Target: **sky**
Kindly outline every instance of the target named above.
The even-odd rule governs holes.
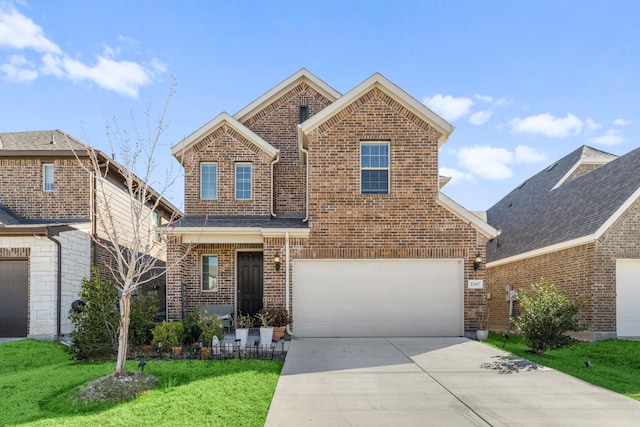
[[[620,156],[640,146],[640,2],[635,0],[435,1],[326,1],[106,0],[0,0],[0,132],[60,129],[118,159],[117,149],[110,144],[106,125],[114,119],[130,135],[157,122],[169,98],[153,182],[156,186],[168,175],[181,173],[180,166],[171,155],[169,148],[223,111],[233,114],[303,67],[343,94],[378,71],[457,128],[440,151],[440,173],[453,179],[441,190],[469,210],[486,210],[531,176],[584,144]],[[166,196],[176,206],[183,207],[181,177]]]

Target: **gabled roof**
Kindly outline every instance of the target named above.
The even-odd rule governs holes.
[[[8,152],[18,152],[26,155],[30,153],[41,152],[68,152],[72,150],[78,150],[76,151],[86,150],[86,145],[73,137],[60,130],[43,130],[41,131],[32,131],[20,132],[0,133],[0,155],[8,154]]]
[[[379,73],[375,73],[363,82],[345,94],[333,103],[316,114],[307,120],[299,126],[299,134],[302,146],[305,147],[304,136],[321,125],[365,94],[375,88],[379,89],[391,97],[404,107],[421,119],[433,126],[436,130],[442,134],[439,140],[439,146],[445,143],[454,129],[452,125],[383,76]]]
[[[464,222],[470,225],[487,238],[495,238],[500,232],[487,223],[484,219],[468,210],[441,192],[438,192],[437,199],[438,204],[446,209]]]
[[[49,228],[51,233],[57,234],[57,231],[63,231],[72,229],[72,227],[81,228],[88,225],[92,222],[89,218],[55,219],[25,219],[15,213],[7,207],[0,204],[0,235],[46,235]]]
[[[580,163],[591,159],[616,157],[610,154],[584,146],[574,151],[523,183],[487,211],[489,224],[502,230],[500,237],[490,242],[487,247],[487,261],[495,265],[593,241],[600,237],[640,195],[640,147],[601,166],[569,182],[556,186]]]
[[[203,138],[221,127],[226,125],[232,128],[244,137],[253,143],[263,151],[274,158],[278,152],[278,150],[242,124],[226,112],[222,112],[210,121],[199,128],[184,139],[180,143],[176,144],[171,148],[171,152],[177,160],[181,162],[182,153],[186,152],[190,148],[197,143]]]
[[[258,98],[236,113],[233,117],[240,122],[244,122],[257,113],[301,83],[305,83],[321,94],[332,102],[333,102],[342,95],[326,83],[311,73],[306,68],[302,68],[295,73],[287,78]]]

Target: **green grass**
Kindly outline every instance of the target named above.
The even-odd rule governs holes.
[[[549,350],[543,355],[536,355],[529,352],[521,337],[511,336],[507,342],[504,350],[521,357],[568,374],[588,382],[627,396],[640,401],[640,341],[620,340],[612,339],[589,343],[585,342],[579,342],[558,350]],[[502,349],[503,341],[503,336],[499,334],[490,334],[487,344]],[[592,368],[585,367],[586,360],[592,361]]]
[[[283,362],[256,360],[205,361],[197,360],[167,361],[149,361],[144,371],[158,377],[158,387],[130,402],[84,404],[74,403],[73,397],[79,388],[96,378],[112,373],[116,362],[76,363],[61,344],[28,340],[0,344],[0,426],[16,425],[27,426],[120,426],[124,425],[147,426],[203,425],[216,426],[263,426]],[[137,362],[127,362],[127,370],[136,371]]]

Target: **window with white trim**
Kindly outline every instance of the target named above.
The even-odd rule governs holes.
[[[202,291],[218,291],[218,257],[213,255],[202,255]]]
[[[49,192],[54,191],[54,164],[43,164],[43,190]]]
[[[201,200],[213,200],[217,199],[217,163],[201,163],[200,168]]]
[[[235,191],[237,200],[248,200],[252,198],[252,163],[239,163],[241,162],[235,164]]]
[[[361,180],[361,194],[389,194],[389,142],[369,141],[361,142],[360,158]]]

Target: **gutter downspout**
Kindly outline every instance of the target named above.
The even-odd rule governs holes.
[[[288,314],[289,313],[290,301],[290,292],[289,288],[290,280],[290,255],[289,236],[289,232],[285,232],[285,284],[286,288],[285,297],[285,308]],[[293,337],[293,333],[290,328],[290,324],[287,324],[285,329],[287,334]]]
[[[271,214],[272,218],[277,216],[274,211],[274,165],[279,162],[281,158],[279,149],[276,155],[276,158],[270,163],[271,183],[271,198],[270,202],[271,206]]]
[[[52,237],[50,233],[50,229],[48,227],[46,237],[55,243],[57,247],[57,292],[56,315],[56,323],[57,327],[56,332],[56,339],[59,340],[61,339],[61,309],[62,287],[62,246],[60,242]]]

